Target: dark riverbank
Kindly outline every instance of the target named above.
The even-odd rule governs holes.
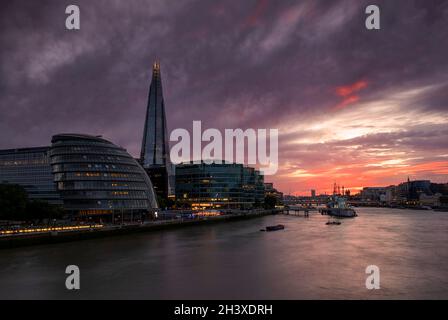
[[[37,233],[17,234],[4,236],[0,236],[0,249],[34,245],[57,243],[83,240],[123,235],[132,233],[145,232],[201,225],[208,224],[219,223],[236,220],[247,219],[273,214],[277,212],[276,210],[259,210],[255,211],[242,211],[238,213],[222,215],[223,216],[206,217],[198,219],[184,219],[162,220],[141,224],[110,225],[106,225],[100,228],[96,228],[70,231],[56,232],[52,231]]]

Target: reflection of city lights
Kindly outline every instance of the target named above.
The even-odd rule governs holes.
[[[70,231],[86,229],[98,228],[102,228],[104,226],[102,225],[84,225],[82,226],[74,226],[58,227],[36,228],[24,229],[10,230],[6,230],[0,231],[0,235],[20,234],[31,233],[49,232],[60,231]]]
[[[196,216],[220,216],[222,212],[214,210],[210,210],[208,211],[200,211],[195,213]]]

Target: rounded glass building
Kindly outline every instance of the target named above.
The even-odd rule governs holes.
[[[50,154],[50,161],[55,182],[64,204],[65,210],[81,218],[85,216],[101,216],[101,220],[136,219],[143,214],[149,213],[158,207],[152,184],[144,170],[136,160],[124,149],[100,137],[76,134],[60,134],[53,136]]]

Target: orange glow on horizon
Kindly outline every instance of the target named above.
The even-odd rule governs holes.
[[[365,187],[379,187],[383,186],[396,185],[405,181],[408,176],[413,180],[431,180],[434,182],[448,182],[448,161],[431,161],[425,163],[411,164],[404,166],[399,165],[383,167],[370,167],[367,163],[354,165],[340,166],[336,168],[318,168],[307,170],[298,170],[270,179],[274,181],[275,187],[286,194],[299,195],[309,195],[311,189],[315,189],[318,194],[331,194],[333,191],[333,183],[337,183],[340,187],[344,186],[345,190],[350,190],[352,194],[356,194]]]

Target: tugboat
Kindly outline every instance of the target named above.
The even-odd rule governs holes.
[[[326,222],[326,225],[339,225],[342,223],[339,221],[330,221],[330,220]]]
[[[326,208],[319,209],[322,215],[326,215],[338,217],[342,217],[347,218],[356,217],[357,215],[356,211],[351,207],[346,204],[346,199],[337,195],[333,195],[332,200],[327,204]]]
[[[277,224],[279,225],[271,226],[266,226],[265,230],[262,229],[261,231],[276,231],[285,229],[285,226],[281,224]]]

